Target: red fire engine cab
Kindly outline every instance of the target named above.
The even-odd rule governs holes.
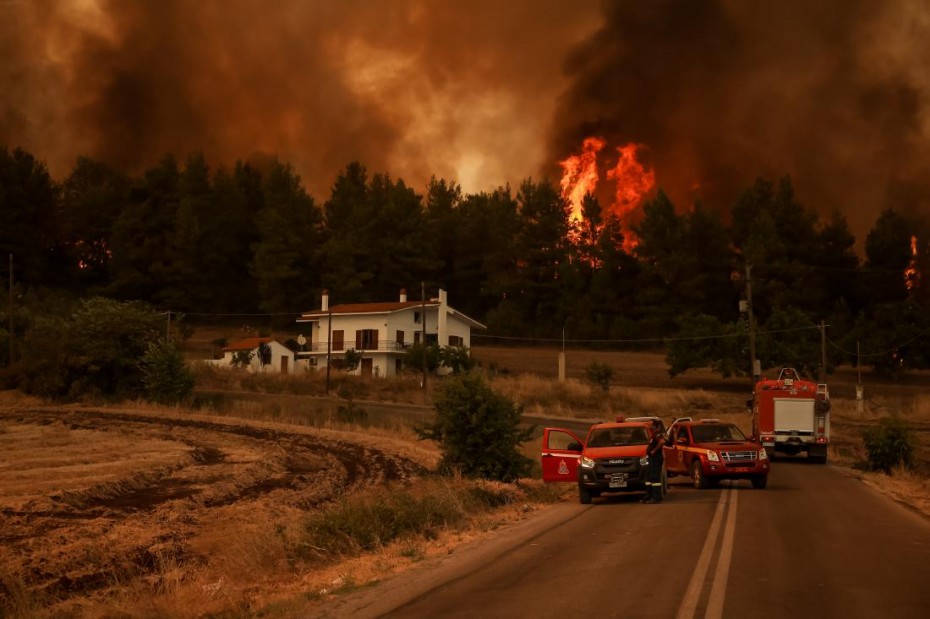
[[[786,367],[780,370],[778,378],[774,380],[764,378],[756,383],[753,404],[755,430],[763,446],[771,453],[794,455],[804,452],[811,461],[825,464],[830,437],[830,400],[827,385],[801,378],[795,369]]]

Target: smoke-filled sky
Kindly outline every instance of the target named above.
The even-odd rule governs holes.
[[[600,135],[612,149],[632,140],[643,145],[643,158],[655,168],[657,182],[683,208],[698,196],[711,208],[728,211],[736,194],[759,176],[774,178],[790,173],[802,202],[822,213],[842,210],[861,241],[883,208],[892,206],[906,213],[930,211],[930,6],[922,0],[619,0],[600,3],[533,0],[0,0],[0,145],[25,148],[48,163],[55,178],[63,178],[81,153],[137,173],[171,151],[181,158],[200,150],[212,164],[227,164],[264,152],[294,163],[311,193],[323,201],[339,171],[356,159],[422,190],[431,174],[459,181],[467,192],[485,190],[531,177],[558,177],[558,161],[580,150],[583,137]]]

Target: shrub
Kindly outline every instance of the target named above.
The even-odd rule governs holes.
[[[494,392],[479,373],[471,373],[450,378],[438,388],[435,401],[437,413],[436,422],[425,428],[415,428],[420,438],[436,441],[442,453],[439,468],[444,473],[459,472],[466,477],[478,477],[501,481],[512,481],[527,474],[532,464],[531,460],[519,452],[520,445],[532,437],[533,428],[520,429],[522,410],[506,397]]]
[[[146,304],[138,302],[121,302],[97,297],[81,301],[70,316],[47,315],[38,317],[24,338],[23,349],[31,352],[22,361],[22,389],[28,393],[51,397],[97,396],[123,398],[137,397],[144,393],[140,363],[151,343],[160,340],[164,333],[164,316]]]
[[[175,404],[186,398],[192,394],[195,382],[194,376],[187,366],[179,349],[171,342],[158,341],[150,344],[141,362],[142,376],[146,398],[151,401],[163,404]]]
[[[600,386],[605,391],[609,391],[610,383],[614,375],[614,370],[609,364],[594,361],[586,367],[586,373],[588,380],[595,384]]]
[[[475,360],[471,358],[469,348],[462,346],[446,346],[441,348],[440,353],[440,359],[441,365],[450,369],[455,374],[469,371],[474,368],[476,364]]]
[[[421,342],[417,342],[408,347],[405,351],[403,358],[404,367],[421,372],[423,371],[424,353],[424,348]],[[426,347],[425,353],[427,368],[427,372],[433,372],[441,365],[441,354],[440,347],[434,342],[430,342]]]
[[[356,370],[362,362],[362,353],[353,349],[348,349],[345,353],[345,367],[349,372]]]
[[[233,353],[231,364],[237,367],[246,368],[250,366],[254,357],[254,353],[250,350],[241,350]]]
[[[428,538],[435,537],[438,531],[446,527],[463,526],[468,514],[454,491],[417,496],[406,489],[383,489],[372,494],[349,498],[334,508],[312,516],[305,522],[310,546],[323,557],[335,554],[353,555],[366,550],[373,550],[403,537],[422,536]]]
[[[912,433],[903,421],[897,418],[885,418],[880,420],[879,425],[873,428],[869,428],[863,431],[863,438],[870,468],[887,473],[900,464],[911,467],[914,450]]]

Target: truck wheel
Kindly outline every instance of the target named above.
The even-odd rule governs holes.
[[[592,504],[592,495],[590,491],[584,488],[579,486],[579,500],[581,504]]]
[[[754,489],[765,489],[767,485],[767,475],[759,475],[751,478],[751,482]]]
[[[694,460],[691,469],[691,475],[694,487],[698,489],[705,489],[711,486],[708,480],[703,474],[700,462],[698,460]]]

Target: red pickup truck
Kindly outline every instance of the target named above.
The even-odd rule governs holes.
[[[669,437],[663,452],[668,477],[690,475],[696,488],[707,488],[724,479],[749,479],[755,489],[766,488],[770,465],[767,452],[760,444],[747,438],[735,424],[712,420],[689,420],[674,421],[668,431]]]
[[[648,459],[646,449],[651,434],[651,423],[642,421],[627,421],[623,422],[598,423],[591,426],[583,442],[573,431],[561,428],[544,428],[541,457],[544,480],[548,482],[578,482],[579,500],[582,504],[591,504],[592,498],[610,493],[645,492],[648,469]]]

